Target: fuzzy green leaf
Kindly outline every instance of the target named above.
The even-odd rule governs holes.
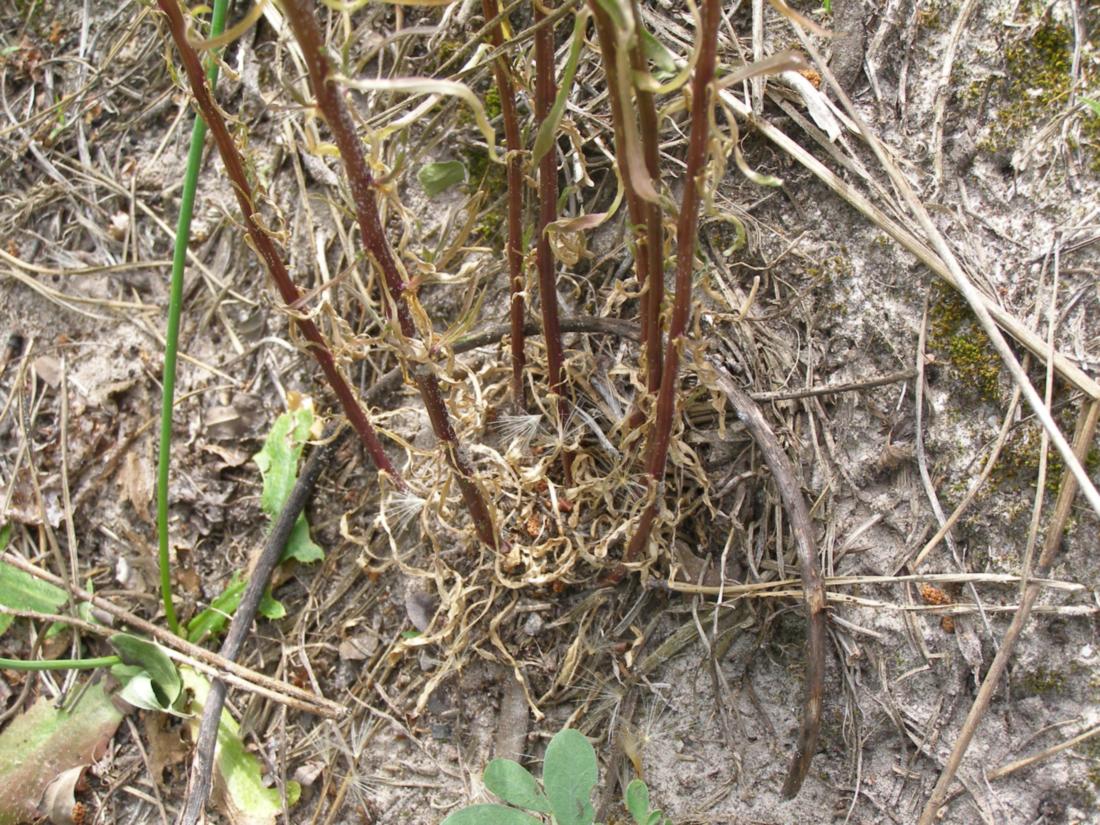
[[[490,791],[505,801],[515,806],[543,813],[551,813],[549,801],[539,788],[536,780],[526,769],[513,760],[499,758],[491,761],[486,767],[483,773],[483,781]]]
[[[542,825],[542,820],[525,813],[515,808],[511,808],[496,804],[481,804],[468,807],[454,812],[443,821],[442,825]]]
[[[417,172],[417,178],[429,197],[434,197],[452,186],[466,182],[468,178],[467,170],[464,164],[459,161],[445,161],[425,164]]]
[[[660,825],[665,821],[661,810],[650,810],[650,802],[648,788],[644,781],[635,778],[628,786],[624,795],[624,800],[628,811],[637,825]]]
[[[624,797],[627,810],[638,825],[645,825],[649,817],[649,797],[648,788],[644,781],[634,778],[627,787]]]
[[[543,782],[557,825],[592,825],[595,814],[590,798],[592,790],[598,781],[598,769],[595,751],[586,737],[577,730],[567,728],[558,732],[548,745],[544,761]]]

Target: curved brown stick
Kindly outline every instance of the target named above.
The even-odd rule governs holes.
[[[717,386],[725,395],[761,450],[777,487],[793,533],[801,570],[808,620],[804,709],[797,750],[793,758],[782,792],[785,798],[793,798],[799,791],[807,774],[818,740],[822,713],[825,665],[825,620],[826,598],[824,584],[817,561],[816,545],[808,511],[791,463],[757,404],[737,386],[725,368],[714,359],[709,359],[717,374]]]
[[[286,304],[293,307],[301,300],[302,294],[290,277],[282,257],[268,234],[256,221],[254,197],[246,176],[242,157],[227,129],[222,113],[212,100],[200,59],[187,39],[186,26],[177,0],[157,0],[167,19],[171,35],[177,47],[195,99],[204,120],[213,136],[227,174],[231,182],[253,247],[264,263]],[[345,413],[366,447],[377,469],[387,474],[400,489],[406,489],[406,483],[386,454],[374,429],[350,386],[337,366],[334,358],[317,326],[308,316],[295,317],[294,321],[309,343],[308,349],[317,361],[338,398]]]
[[[324,39],[316,17],[313,3],[306,0],[283,0],[283,7],[308,68],[310,83],[317,105],[332,134],[344,165],[363,242],[382,274],[389,300],[384,301],[388,316],[397,321],[402,338],[414,340],[420,337],[413,316],[412,308],[417,300],[415,283],[405,279],[382,226],[376,199],[373,177],[368,167],[347,106],[340,89],[331,79],[331,65],[326,55]],[[435,434],[441,443],[478,536],[483,543],[494,549],[499,546],[491,508],[470,461],[453,426],[438,378],[428,365],[409,363],[408,367],[421,396]]]

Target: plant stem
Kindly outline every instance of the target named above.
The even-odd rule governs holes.
[[[690,312],[693,268],[700,196],[700,179],[705,165],[709,124],[708,112],[713,102],[709,94],[715,68],[717,31],[720,23],[720,0],[705,0],[702,27],[700,52],[692,83],[692,114],[684,186],[677,228],[677,261],[675,294],[653,428],[649,436],[646,471],[647,481],[652,497],[643,512],[636,530],[624,554],[624,562],[630,562],[639,556],[649,539],[657,509],[672,433],[672,426],[676,403],[680,351],[683,346]]]
[[[268,234],[257,222],[253,194],[245,173],[242,157],[227,129],[225,122],[203,81],[203,75],[199,58],[187,39],[186,26],[177,0],[156,0],[168,20],[170,32],[179,52],[199,109],[214,137],[227,174],[232,184],[252,244],[275,282],[283,299],[288,306],[293,306],[303,297],[290,278],[286,266]],[[386,473],[400,490],[407,490],[407,484],[387,456],[374,429],[351,388],[337,366],[334,358],[316,324],[307,316],[296,316],[295,322],[310,345],[309,350],[318,363],[339,400],[350,422],[359,435],[379,472]]]
[[[109,667],[121,663],[121,658],[116,655],[84,659],[32,660],[23,660],[4,658],[0,658],[0,669],[24,671],[82,670],[87,670],[102,667]]]
[[[167,623],[172,632],[180,634],[180,626],[174,607],[172,591],[168,525],[170,464],[173,411],[185,268],[191,221],[207,126],[201,116],[196,116],[193,125],[175,238],[167,322],[164,364],[162,380],[162,402],[157,484],[158,561],[162,599]],[[210,27],[211,36],[220,35],[224,28],[228,0],[215,0]],[[216,85],[220,65],[216,59],[209,59],[206,71],[207,82],[212,90]]]
[[[347,106],[338,87],[330,81],[331,67],[324,51],[324,40],[311,3],[301,0],[284,0],[283,7],[306,61],[317,106],[329,126],[345,167],[364,244],[382,273],[388,297],[386,313],[397,321],[401,336],[406,339],[420,338],[411,311],[417,300],[415,287],[404,277],[383,230],[376,201],[372,176],[364,159]],[[434,431],[443,446],[479,538],[490,547],[499,547],[491,511],[483,491],[476,478],[473,466],[461,446],[447,410],[438,379],[429,363],[411,365],[412,377],[419,390]]]
[[[524,345],[525,281],[523,270],[522,227],[522,202],[523,180],[520,132],[516,109],[514,83],[509,58],[503,52],[494,62],[494,74],[499,94],[507,148],[508,223],[508,256],[511,301],[510,305],[513,404],[518,415],[526,409],[523,376],[525,361]],[[503,24],[499,19],[489,32],[490,43],[498,50],[503,44]],[[483,14],[488,22],[500,14],[498,0],[482,0]]]
[[[626,111],[624,104],[629,105],[630,101],[624,101],[616,77],[619,48],[615,24],[598,0],[588,0],[594,16],[606,78],[612,119],[616,157],[625,160],[627,150],[625,134]],[[638,246],[635,251],[635,269],[639,285],[643,289],[640,300],[641,307],[640,320],[642,342],[648,342],[651,312],[649,308],[651,293],[644,289],[648,279],[649,258]],[[632,235],[644,222],[644,203],[636,191],[629,163],[619,161],[618,166],[626,195]]]
[[[647,388],[652,395],[658,392],[662,370],[660,313],[663,296],[663,241],[662,210],[657,202],[648,202],[639,195],[630,163],[625,161],[628,150],[626,117],[635,117],[616,77],[620,70],[620,42],[614,21],[597,0],[588,0],[594,13],[608,88],[619,171],[623,181],[632,231],[636,238],[635,269],[640,289],[640,323]],[[658,122],[653,94],[635,86],[635,101],[641,123],[640,133],[646,169],[651,179],[659,180]],[[636,35],[630,46],[630,66],[635,71],[644,70],[645,63],[640,44],[640,35]],[[640,406],[629,419],[629,426],[639,426],[644,420],[644,411]],[[635,26],[640,25],[635,7]]]
[[[541,310],[547,355],[548,380],[550,392],[557,396],[560,425],[564,427],[566,411],[563,376],[563,353],[556,288],[555,265],[546,227],[557,219],[557,152],[554,146],[540,159],[538,175],[539,212],[537,226],[536,265],[538,270]],[[554,28],[551,23],[540,27],[535,34],[535,60],[536,74],[535,107],[536,121],[541,124],[549,114],[556,95],[556,85],[554,67]],[[552,6],[549,2],[536,2],[534,18],[536,26],[545,19]],[[562,458],[564,483],[567,487],[572,485],[570,453],[564,452]]]
[[[647,258],[644,287],[647,299],[641,308],[649,314],[642,325],[645,341],[644,351],[647,375],[647,389],[656,394],[661,384],[662,362],[662,345],[660,320],[664,289],[664,256],[662,207],[659,202],[646,202],[644,206],[645,218],[645,230],[640,239],[637,256]],[[647,170],[654,181],[659,180],[659,124],[653,93],[635,86],[635,99],[640,121],[640,133]],[[639,72],[645,69],[645,58],[642,50],[640,29],[642,25],[637,0],[633,1],[635,24],[638,29],[630,54],[632,68]]]

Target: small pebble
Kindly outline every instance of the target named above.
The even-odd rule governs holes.
[[[523,631],[530,636],[537,636],[541,631],[545,623],[541,615],[537,613],[530,613],[523,627]]]

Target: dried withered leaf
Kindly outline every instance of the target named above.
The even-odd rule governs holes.
[[[144,730],[148,744],[149,765],[154,779],[159,783],[166,769],[185,762],[189,754],[190,746],[181,736],[183,729],[174,722],[167,714],[155,713],[143,713],[142,717]]]
[[[127,452],[118,478],[122,499],[130,502],[139,518],[147,523],[151,523],[150,506],[154,489],[154,473],[152,463],[143,459],[137,448]]]
[[[82,805],[80,809],[75,799],[76,787],[86,766],[76,766],[60,773],[49,783],[44,792],[39,808],[41,813],[48,818],[53,825],[76,825],[77,821],[74,812],[83,819]]]
[[[913,446],[907,443],[898,443],[892,442],[885,445],[876,462],[879,469],[886,471],[894,470],[913,460],[915,454]]]
[[[338,647],[338,654],[341,659],[347,661],[362,661],[368,659],[377,651],[379,644],[378,636],[369,632],[365,632],[348,637],[341,641]]]
[[[944,590],[927,583],[920,585],[920,593],[922,598],[926,604],[939,606],[953,604],[953,600]]]

